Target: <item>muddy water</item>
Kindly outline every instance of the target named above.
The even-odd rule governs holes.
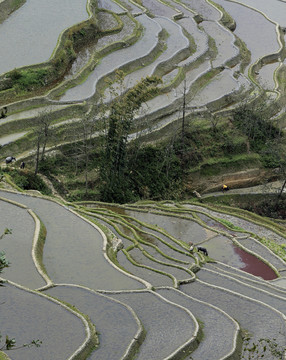
[[[222,236],[218,236],[204,243],[203,246],[207,248],[210,257],[216,260],[244,271],[256,276],[260,276],[265,280],[271,280],[277,278],[277,276],[273,270],[267,265],[253,255],[252,255],[235,245],[234,245],[232,241],[226,237]]]
[[[246,252],[242,249],[236,246],[234,246],[233,245],[235,254],[237,254],[240,258],[244,265],[239,268],[242,270],[252,274],[256,276],[260,276],[261,277],[265,280],[272,280],[276,278],[277,278],[277,276],[275,272],[266,264],[262,261],[253,255]]]
[[[86,10],[86,1],[70,0],[27,0],[25,4],[0,25],[0,74],[23,66],[47,61],[50,57],[57,43],[58,38],[61,32],[65,29],[88,18],[88,14]]]

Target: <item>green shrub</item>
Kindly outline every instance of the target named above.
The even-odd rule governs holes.
[[[51,195],[51,191],[41,178],[33,173],[25,170],[16,170],[4,169],[5,172],[9,173],[10,176],[15,185],[24,190],[36,190],[46,195]]]
[[[11,76],[14,82],[14,86],[18,87],[22,90],[33,90],[37,88],[41,87],[45,85],[47,81],[48,70],[39,68],[40,69],[34,69],[20,70],[22,71],[14,70],[11,75]]]

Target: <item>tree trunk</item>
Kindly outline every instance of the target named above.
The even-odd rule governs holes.
[[[281,197],[283,192],[286,185],[286,178],[281,188],[278,196],[278,201]]]
[[[34,175],[37,175],[38,171],[39,162],[40,152],[40,136],[38,136],[37,144],[36,159],[35,170]]]

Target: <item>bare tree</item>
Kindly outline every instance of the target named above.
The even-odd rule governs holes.
[[[44,160],[46,149],[47,143],[52,134],[51,125],[52,119],[49,112],[43,112],[37,119],[36,124],[34,130],[34,132],[36,140],[36,152],[35,169],[34,174],[37,175],[39,167],[39,162]]]

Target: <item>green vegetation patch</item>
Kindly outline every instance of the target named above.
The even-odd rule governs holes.
[[[227,227],[232,230],[239,231],[245,232],[244,231],[244,229],[243,229],[238,226],[236,226],[229,221],[225,219],[218,218],[217,220],[221,223]]]
[[[51,195],[52,193],[51,191],[39,176],[33,174],[32,172],[24,170],[20,170],[5,168],[3,172],[8,174],[12,181],[13,186],[14,185],[21,190],[37,190],[41,192],[42,194],[47,195]]]

